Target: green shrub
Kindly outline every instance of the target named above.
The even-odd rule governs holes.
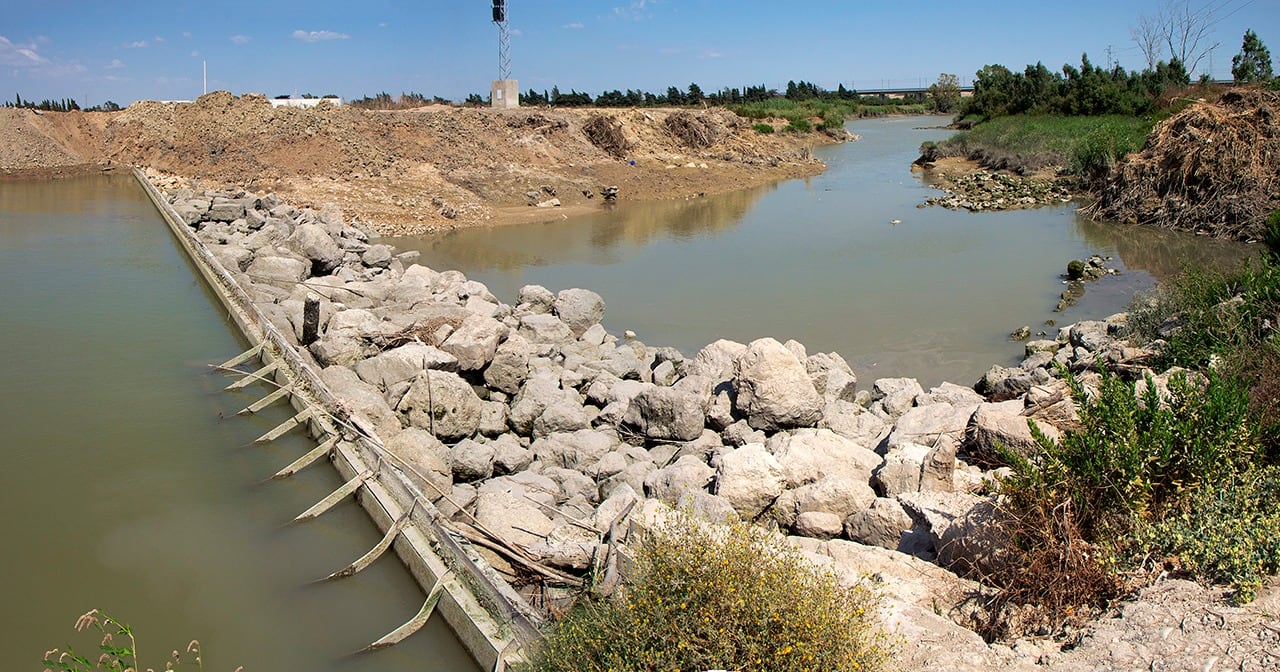
[[[804,117],[790,117],[788,119],[789,125],[787,130],[798,133],[809,132],[812,130],[812,126],[808,119]]]
[[[584,598],[552,628],[529,670],[537,672],[627,670],[876,670],[886,667],[891,648],[876,619],[877,598],[868,586],[842,587],[834,576],[813,566],[800,553],[764,530],[742,523],[718,527],[705,526],[682,516],[676,516],[647,535],[636,551],[634,568],[621,592],[610,599]]]
[[[775,132],[775,128],[771,125],[766,123],[758,123],[753,125],[753,129],[759,133],[764,134],[771,134]]]
[[[1263,240],[1273,258],[1280,258],[1280,210],[1276,210],[1269,215],[1266,221],[1263,236]]]
[[[1011,605],[1037,605],[1040,621],[1019,613],[1022,624],[1056,628],[1085,619],[1120,594],[1125,571],[1164,546],[1155,543],[1160,521],[1171,512],[1183,511],[1201,490],[1210,491],[1255,468],[1259,451],[1256,424],[1249,412],[1249,389],[1238,380],[1210,371],[1201,386],[1179,372],[1167,378],[1167,396],[1162,395],[1149,375],[1144,393],[1138,395],[1134,384],[1104,370],[1096,394],[1090,397],[1078,379],[1061,368],[1079,410],[1080,426],[1054,443],[1029,420],[1038,449],[1030,455],[1001,451],[1013,474],[998,483],[1002,501],[995,524],[1016,552],[1016,557],[997,566],[983,579],[1002,590],[986,635],[1009,636]],[[1143,537],[1142,530],[1156,530]]]
[[[1233,588],[1237,602],[1247,602],[1253,599],[1265,576],[1280,573],[1280,511],[1274,504],[1280,497],[1280,469],[1273,466],[1233,475],[1209,487],[1196,489],[1166,517],[1143,530],[1141,537],[1152,548],[1158,551],[1176,565],[1202,579],[1227,584]]]

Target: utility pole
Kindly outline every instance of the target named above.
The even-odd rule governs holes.
[[[1106,51],[1107,55],[1108,71],[1114,69],[1113,50],[1113,45],[1109,44]]]

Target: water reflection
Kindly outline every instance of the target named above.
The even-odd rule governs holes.
[[[619,263],[626,255],[627,249],[644,247],[660,240],[684,242],[721,233],[739,224],[763,195],[776,189],[776,184],[714,196],[677,201],[620,204],[606,211],[556,222],[449,232],[428,238],[390,238],[384,241],[408,249],[423,249],[441,267],[488,271],[519,271],[529,267],[571,263],[602,265]]]
[[[1237,268],[1247,259],[1257,254],[1257,249],[1235,242],[1181,233],[1175,233],[1149,227],[1108,222],[1096,222],[1082,216],[1078,218],[1077,226],[1086,241],[1098,247],[1112,246],[1127,268],[1136,271],[1145,271],[1161,282],[1177,274],[1189,264],[1197,264],[1217,268]]]

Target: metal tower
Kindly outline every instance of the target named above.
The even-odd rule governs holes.
[[[506,109],[519,107],[519,90],[517,81],[511,78],[510,38],[508,28],[506,0],[492,0],[492,21],[499,27],[499,79],[493,81],[491,88],[491,104],[493,108]]]
[[[511,78],[510,40],[509,34],[505,0],[492,0],[492,17],[499,30],[499,80],[507,80]]]

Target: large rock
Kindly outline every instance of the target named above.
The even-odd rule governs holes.
[[[872,399],[877,402],[889,416],[896,418],[904,414],[915,405],[916,399],[919,395],[923,394],[923,390],[918,381],[911,378],[886,378],[876,380],[873,384]]]
[[[244,272],[255,282],[291,284],[300,282],[308,277],[310,270],[307,264],[300,260],[290,257],[263,255],[255,258]]]
[[[736,394],[735,407],[754,429],[772,430],[814,426],[821,419],[823,403],[805,367],[792,351],[774,339],[766,338],[753,341],[734,361],[734,387]]]
[[[456,374],[442,371],[426,373],[415,380],[397,406],[398,411],[407,414],[410,424],[431,432],[443,441],[452,442],[473,436],[478,431],[483,404],[470,385]]]
[[[958,407],[948,402],[941,402],[923,406],[913,407],[900,416],[887,439],[887,448],[891,449],[905,443],[934,444],[941,437],[946,437],[957,442],[962,441],[969,421],[979,402]]]
[[[864,446],[878,446],[892,428],[892,423],[884,416],[870,412],[859,404],[840,400],[836,400],[828,403],[824,409],[823,418],[818,428],[828,429],[839,435]]]
[[[615,435],[609,432],[589,429],[581,429],[572,432],[554,433],[540,438],[533,442],[530,448],[537,459],[544,464],[558,467],[581,470],[597,463],[605,456],[618,448],[620,443]],[[625,463],[618,470],[626,467]]]
[[[685,492],[696,492],[705,491],[715,474],[715,470],[693,455],[686,455],[681,457],[672,464],[649,474],[644,480],[644,491],[649,498],[658,499],[674,506]]]
[[[749,444],[740,448],[720,454],[713,493],[729,502],[744,519],[754,519],[769,506],[783,492],[785,485],[781,466],[775,457],[760,444]]]
[[[387,450],[411,467],[405,471],[413,478],[424,485],[423,492],[433,501],[447,495],[452,491],[453,479],[449,449],[427,431],[411,427],[386,440],[385,445]]]
[[[520,318],[518,333],[532,343],[539,344],[555,344],[571,340],[575,337],[568,325],[554,315],[548,314],[529,314]]]
[[[321,379],[334,395],[350,412],[353,420],[359,423],[366,423],[377,432],[378,436],[385,441],[400,433],[402,427],[399,417],[390,407],[379,389],[362,380],[350,369],[340,366],[330,366],[322,370],[320,374]]]
[[[533,435],[537,421],[548,408],[562,404],[582,406],[582,402],[576,391],[562,389],[559,376],[554,370],[544,369],[538,371],[527,380],[513,399],[508,417],[508,421],[513,430],[522,435],[529,436]]]
[[[519,545],[527,546],[544,541],[556,525],[534,502],[514,493],[501,490],[482,490],[477,494],[475,517],[482,526],[500,538]]]
[[[820,511],[838,515],[842,521],[848,516],[870,506],[876,499],[875,493],[865,479],[842,474],[838,474],[825,477],[795,490],[793,498],[796,513],[800,514],[811,511]]]
[[[457,480],[467,482],[485,479],[493,475],[495,454],[495,447],[491,444],[478,443],[470,439],[461,440],[451,449],[450,453],[453,475]]]
[[[508,336],[509,328],[494,318],[472,313],[449,336],[441,345],[440,349],[456,357],[460,369],[469,371],[482,369],[489,365],[493,359],[500,343]]]
[[[984,462],[1001,462],[998,446],[1002,446],[1024,456],[1034,455],[1039,449],[1030,429],[1027,417],[1023,415],[1024,403],[1016,399],[998,403],[988,403],[980,405],[973,415],[967,429],[967,449],[970,454]],[[1061,435],[1053,425],[1040,420],[1037,424],[1046,437],[1056,442]]]
[[[939,565],[950,569],[961,575],[974,571],[989,573],[1004,557],[995,522],[997,509],[990,499],[965,493],[920,492],[898,495],[898,500],[915,524],[927,530],[933,542]]]
[[[302,224],[286,239],[286,246],[312,261],[314,269],[318,270],[317,275],[327,274],[341,264],[344,254],[343,250],[323,228],[314,224]]]
[[[716,381],[726,381],[732,379],[734,370],[734,361],[746,350],[747,346],[730,340],[720,339],[706,346],[700,350],[690,363],[688,369],[688,375],[700,375]]]
[[[575,338],[581,336],[587,329],[601,321],[605,312],[605,303],[600,295],[590,290],[574,288],[563,290],[557,294],[553,307],[554,313],[569,327]]]
[[[911,531],[914,522],[896,499],[886,498],[877,498],[869,507],[849,515],[844,522],[844,534],[853,541],[894,550],[899,549],[904,532]]]
[[[498,346],[484,374],[484,380],[488,386],[508,394],[516,394],[529,376],[529,360],[533,353],[534,347],[522,336],[510,335],[505,342]]]
[[[457,358],[432,346],[419,343],[410,343],[381,353],[375,356],[359,362],[354,365],[355,372],[366,382],[388,389],[399,383],[412,380],[428,369],[452,372],[457,370]]]
[[[782,466],[788,488],[796,488],[830,475],[846,475],[866,480],[870,474],[883,460],[879,455],[851,440],[824,429],[801,429],[775,435],[767,442],[766,446]]]
[[[645,383],[638,393],[633,396],[623,418],[624,424],[650,439],[668,441],[691,441],[702,435],[707,409],[707,397],[680,388],[662,387]]]
[[[855,400],[857,379],[848,363],[838,353],[818,353],[808,357],[804,363],[818,393],[828,402],[839,400],[851,402]]]

